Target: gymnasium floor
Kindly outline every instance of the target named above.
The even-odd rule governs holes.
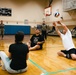
[[[29,60],[27,61],[28,65],[28,69],[27,72],[19,74],[11,74],[14,75],[76,75],[76,61],[67,59],[63,57],[58,56],[57,53],[58,51],[64,49],[61,41],[60,37],[52,36],[48,36],[48,37],[43,46],[43,50],[34,51],[30,51],[29,54]],[[4,50],[8,55],[8,49],[10,44],[14,42],[14,36],[12,35],[5,35],[3,40],[2,41],[0,36],[0,50]],[[10,74],[6,71],[3,71],[1,68],[0,66],[0,75],[12,75]],[[25,38],[23,42],[28,42],[30,38],[30,35],[25,35]],[[73,40],[76,47],[76,38],[73,38]]]

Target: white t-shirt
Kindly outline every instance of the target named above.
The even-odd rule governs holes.
[[[66,34],[62,34],[61,32],[61,36],[62,42],[64,47],[67,51],[73,48],[75,48],[72,38],[71,32],[70,32],[68,28],[68,32],[67,30]]]

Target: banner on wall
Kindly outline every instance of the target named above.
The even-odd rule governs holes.
[[[12,16],[12,10],[9,8],[0,8],[0,16]]]

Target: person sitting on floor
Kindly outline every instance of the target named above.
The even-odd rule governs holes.
[[[29,43],[26,44],[29,46],[29,50],[37,50],[42,49],[42,48],[44,41],[44,37],[40,34],[40,30],[38,28],[37,30],[36,28],[35,33],[31,38]]]
[[[5,70],[9,72],[10,73],[19,73],[27,71],[27,62],[26,62],[29,56],[29,50],[27,45],[23,43],[22,42],[24,38],[24,33],[21,31],[20,31],[16,33],[15,36],[15,43],[11,44],[9,47],[8,56],[6,55],[4,51],[0,51],[0,57],[2,62],[3,60],[3,67],[2,65],[3,69],[4,70]]]
[[[67,57],[65,58],[76,60],[76,49],[72,39],[72,35],[70,31],[65,24],[64,24],[59,21],[57,21],[57,24],[60,24],[63,28],[63,32],[61,33],[58,28],[55,21],[53,24],[54,25],[57,32],[60,37],[61,37],[63,45],[65,49],[66,50],[62,50],[58,52],[59,57],[60,56]]]

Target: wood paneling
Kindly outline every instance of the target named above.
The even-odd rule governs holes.
[[[53,75],[76,75],[76,70],[72,69],[73,70],[68,70],[66,69],[75,68],[76,66],[76,61],[75,61],[68,59],[67,59],[63,57],[58,56],[57,53],[58,51],[64,49],[64,48],[61,41],[60,37],[52,36],[48,36],[48,37],[43,46],[43,49],[41,50],[34,51],[30,51],[29,54],[30,55],[29,59],[30,59],[34,62],[32,62],[29,60],[27,61],[28,65],[28,69],[27,72],[20,74],[17,75],[40,75],[45,71],[43,70],[47,71],[44,73],[49,73],[46,75],[51,75],[52,72],[56,73]],[[2,41],[0,38],[0,50],[2,50],[6,52],[7,53],[8,53],[8,49],[10,44],[14,42],[14,36],[13,35],[11,36],[5,35],[4,39]],[[7,72],[2,70],[0,66],[0,75],[11,75]],[[28,42],[30,38],[30,35],[26,36],[28,35],[25,35],[25,38],[23,42]],[[73,38],[73,40],[76,47],[76,38]]]

